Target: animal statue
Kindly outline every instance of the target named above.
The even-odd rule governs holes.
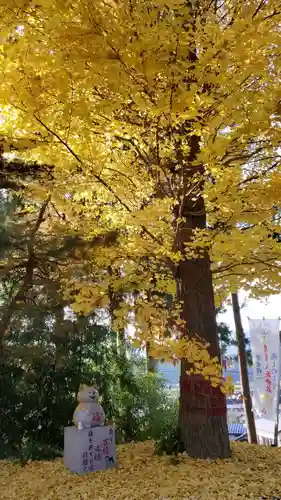
[[[102,407],[98,402],[99,394],[96,388],[92,387],[84,387],[79,390],[77,397],[79,404],[76,409],[73,416],[73,421],[75,425],[79,430],[88,429],[92,427],[103,426],[105,421],[105,416],[104,411]]]

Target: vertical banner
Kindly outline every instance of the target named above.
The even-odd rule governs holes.
[[[253,367],[253,378],[254,388],[253,406],[258,417],[267,419],[276,422],[278,413],[279,403],[280,379],[280,350],[279,319],[260,319],[262,320],[249,319],[251,347],[252,347]]]

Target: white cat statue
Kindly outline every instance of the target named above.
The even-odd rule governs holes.
[[[104,425],[105,417],[104,411],[102,407],[98,402],[99,392],[93,387],[85,387],[80,389],[78,393],[77,398],[79,404],[76,409],[73,416],[73,421],[75,425],[79,430],[88,429],[92,427],[102,426]]]

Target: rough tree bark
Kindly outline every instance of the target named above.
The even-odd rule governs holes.
[[[191,456],[199,458],[225,458],[230,456],[230,450],[226,411],[226,400],[219,388],[214,389],[209,382],[198,376],[185,374],[189,367],[188,360],[183,359],[181,363],[180,393],[179,430],[181,441],[185,450]],[[220,354],[216,321],[216,316],[209,256],[206,252],[203,257],[182,261],[178,268],[179,297],[183,302],[182,317],[186,323],[186,333],[189,338],[193,338],[198,335],[204,341],[210,343],[209,353],[213,356],[217,356],[220,360]],[[187,198],[183,212],[185,220],[179,233],[179,245],[183,252],[184,243],[190,241],[192,229],[206,227],[206,217],[204,213],[204,201],[201,196],[196,203],[196,208]],[[188,214],[192,211],[197,212],[202,211],[202,215],[193,216]]]
[[[189,143],[189,151],[188,155],[183,155],[180,142],[178,148],[177,161],[182,167],[174,177],[181,176],[181,188],[178,193],[178,204],[174,212],[175,220],[181,221],[176,229],[175,248],[180,251],[183,257],[177,269],[178,298],[183,302],[182,318],[185,322],[186,328],[185,335],[190,339],[198,337],[210,344],[209,351],[212,356],[217,356],[220,361],[220,353],[216,320],[216,313],[212,283],[211,264],[207,251],[202,252],[195,258],[189,258],[186,246],[191,240],[195,229],[206,229],[206,216],[205,205],[203,196],[205,169],[198,159],[200,151],[200,138],[192,132],[192,120],[184,123],[179,130],[180,136],[185,136]],[[182,359],[181,364],[180,392],[179,427],[179,437],[182,446],[189,455],[198,458],[227,458],[230,454],[230,447],[227,424],[226,399],[219,387],[215,388],[201,376],[186,374],[189,364],[187,359]],[[187,0],[186,4],[190,7],[189,29],[195,33],[197,13],[200,8],[200,1]],[[190,77],[186,80],[187,87],[196,81],[192,75],[192,68],[196,66],[197,58],[197,52],[195,43],[189,46]],[[211,87],[207,83],[201,91],[208,93]],[[189,193],[192,186],[192,197]]]
[[[252,408],[252,401],[249,382],[247,364],[247,357],[245,345],[245,337],[243,328],[242,323],[239,302],[238,293],[232,293],[232,302],[233,312],[235,324],[237,345],[238,347],[238,353],[240,372],[241,381],[243,397],[244,401],[244,406],[246,418],[248,431],[248,441],[251,443],[257,444],[257,436],[256,432],[254,416]]]

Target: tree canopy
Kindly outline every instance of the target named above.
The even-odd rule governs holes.
[[[196,239],[188,244],[189,259],[200,244],[209,248],[218,272],[226,279],[228,270],[238,267],[238,275],[244,275],[247,265],[251,276],[262,267],[271,271],[280,254],[268,259],[273,243],[267,237],[273,226],[273,218],[280,199],[279,135],[280,15],[278,2],[248,2],[234,1],[221,4],[203,1],[192,3],[175,0],[166,5],[163,1],[90,2],[83,0],[74,3],[42,0],[34,3],[14,0],[9,8],[1,6],[2,39],[1,126],[3,150],[26,149],[25,157],[54,165],[55,188],[51,198],[69,219],[71,228],[83,227],[83,235],[89,237],[102,231],[116,229],[120,234],[118,249],[103,251],[98,264],[104,267],[114,261],[113,268],[125,269],[121,280],[113,273],[114,287],[121,287],[132,275],[135,287],[140,280],[143,289],[145,266],[140,274],[136,272],[143,257],[149,256],[149,268],[159,262],[168,268],[164,283],[156,279],[156,288],[174,289],[172,267],[181,257],[174,247],[176,228],[172,208],[182,197],[182,174],[174,175],[185,168],[181,159],[190,147],[186,138],[194,133],[200,140],[201,148],[195,164],[204,164],[204,195],[209,226],[193,235]],[[94,289],[81,281],[77,309],[92,307]],[[54,187],[51,181],[34,187],[36,194],[42,196]],[[186,185],[184,196],[197,197],[196,179]],[[68,281],[68,289],[77,288],[77,278]],[[100,288],[105,291],[111,279],[107,276]],[[192,49],[196,52],[196,60],[189,61]]]

